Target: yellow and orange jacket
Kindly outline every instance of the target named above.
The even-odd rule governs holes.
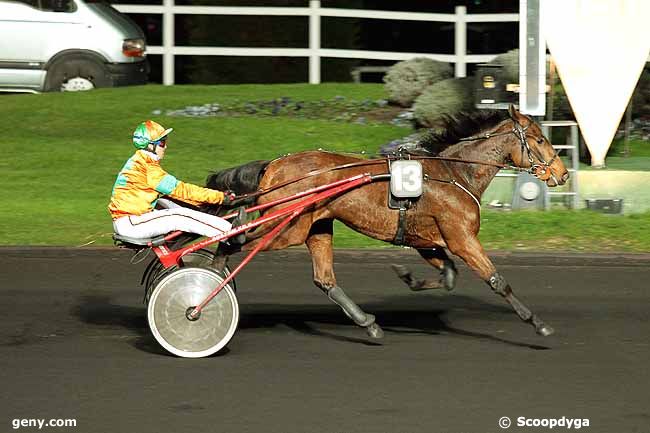
[[[118,175],[114,185],[108,209],[113,219],[129,215],[141,215],[154,209],[157,201],[162,194],[196,206],[204,203],[221,204],[225,195],[220,191],[204,188],[178,180],[161,168],[158,160],[154,155],[144,150],[138,150],[125,164]]]

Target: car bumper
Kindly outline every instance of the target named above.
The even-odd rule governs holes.
[[[108,64],[108,71],[112,78],[114,86],[122,86],[146,84],[150,70],[150,65],[146,59],[136,63],[120,63]]]

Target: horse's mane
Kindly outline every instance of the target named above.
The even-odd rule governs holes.
[[[239,195],[256,191],[259,185],[262,176],[266,168],[270,161],[261,160],[257,160],[238,166],[229,168],[216,172],[211,173],[206,180],[206,187],[219,190],[230,190]]]
[[[447,115],[442,115],[442,120],[438,128],[432,129],[419,140],[418,146],[433,155],[438,155],[447,148],[455,144],[464,138],[477,134],[482,131],[493,127],[508,118],[507,112],[494,110],[492,111],[479,110],[470,113],[464,112],[459,113],[453,116]]]

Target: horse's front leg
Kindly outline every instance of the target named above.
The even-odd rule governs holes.
[[[444,288],[449,291],[453,290],[457,273],[454,263],[449,258],[443,248],[433,248],[429,249],[419,249],[417,250],[424,260],[440,271],[440,278],[435,280],[425,279],[418,279],[414,277],[412,272],[407,266],[394,264],[390,266],[397,273],[398,277],[406,283],[412,291],[419,291],[423,290]]]
[[[510,286],[507,282],[504,277],[499,274],[491,261],[488,257],[476,236],[470,235],[468,236],[459,236],[453,239],[446,239],[449,248],[452,253],[462,258],[467,264],[472,269],[489,285],[494,292],[502,296],[513,308],[522,321],[529,323],[534,327],[537,333],[543,336],[551,335],[554,331],[553,328],[547,325],[526,307],[514,294]]]
[[[381,328],[375,321],[375,316],[364,312],[355,302],[351,300],[337,284],[333,268],[332,224],[332,220],[322,220],[316,222],[312,227],[308,236],[305,242],[312,256],[313,268],[313,280],[316,286],[326,293],[329,299],[341,307],[345,314],[349,317],[358,325],[365,328],[369,336],[373,338],[383,338],[383,332]]]

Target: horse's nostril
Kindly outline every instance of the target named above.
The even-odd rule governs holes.
[[[569,172],[565,172],[563,176],[562,175],[562,180],[564,184],[569,178]]]

